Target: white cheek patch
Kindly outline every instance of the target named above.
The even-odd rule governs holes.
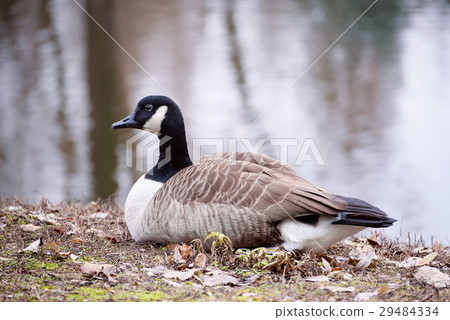
[[[156,134],[160,133],[161,129],[161,124],[164,119],[168,109],[168,107],[164,105],[165,106],[160,106],[153,116],[144,124],[143,129],[144,129],[153,133]]]

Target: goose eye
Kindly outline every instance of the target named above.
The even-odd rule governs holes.
[[[149,104],[145,106],[145,110],[148,111],[152,111],[153,107],[151,104]]]

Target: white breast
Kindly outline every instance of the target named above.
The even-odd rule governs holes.
[[[163,183],[154,181],[149,179],[145,179],[145,174],[136,181],[136,182],[131,189],[127,197],[125,204],[125,221],[130,232],[134,240],[139,241],[145,232],[145,210],[157,191],[160,189]]]

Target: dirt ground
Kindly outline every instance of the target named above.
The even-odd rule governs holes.
[[[396,240],[386,239],[376,233],[369,239],[363,238],[347,239],[329,249],[325,255],[297,252],[292,253],[279,249],[233,249],[225,235],[211,233],[208,248],[213,240],[214,251],[204,250],[204,239],[199,239],[191,244],[174,244],[166,247],[137,243],[132,240],[123,221],[123,212],[114,199],[86,204],[65,202],[53,205],[44,200],[39,203],[2,198],[0,204],[0,301],[450,301],[450,249],[437,242],[428,248],[419,243],[401,243]]]

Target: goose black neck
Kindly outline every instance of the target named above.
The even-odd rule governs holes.
[[[160,153],[158,163],[146,174],[145,178],[148,179],[164,183],[181,170],[193,164],[189,156],[185,135],[184,131],[181,135],[179,132],[176,136],[172,137],[165,135],[158,135],[160,145],[159,146],[159,151]]]

